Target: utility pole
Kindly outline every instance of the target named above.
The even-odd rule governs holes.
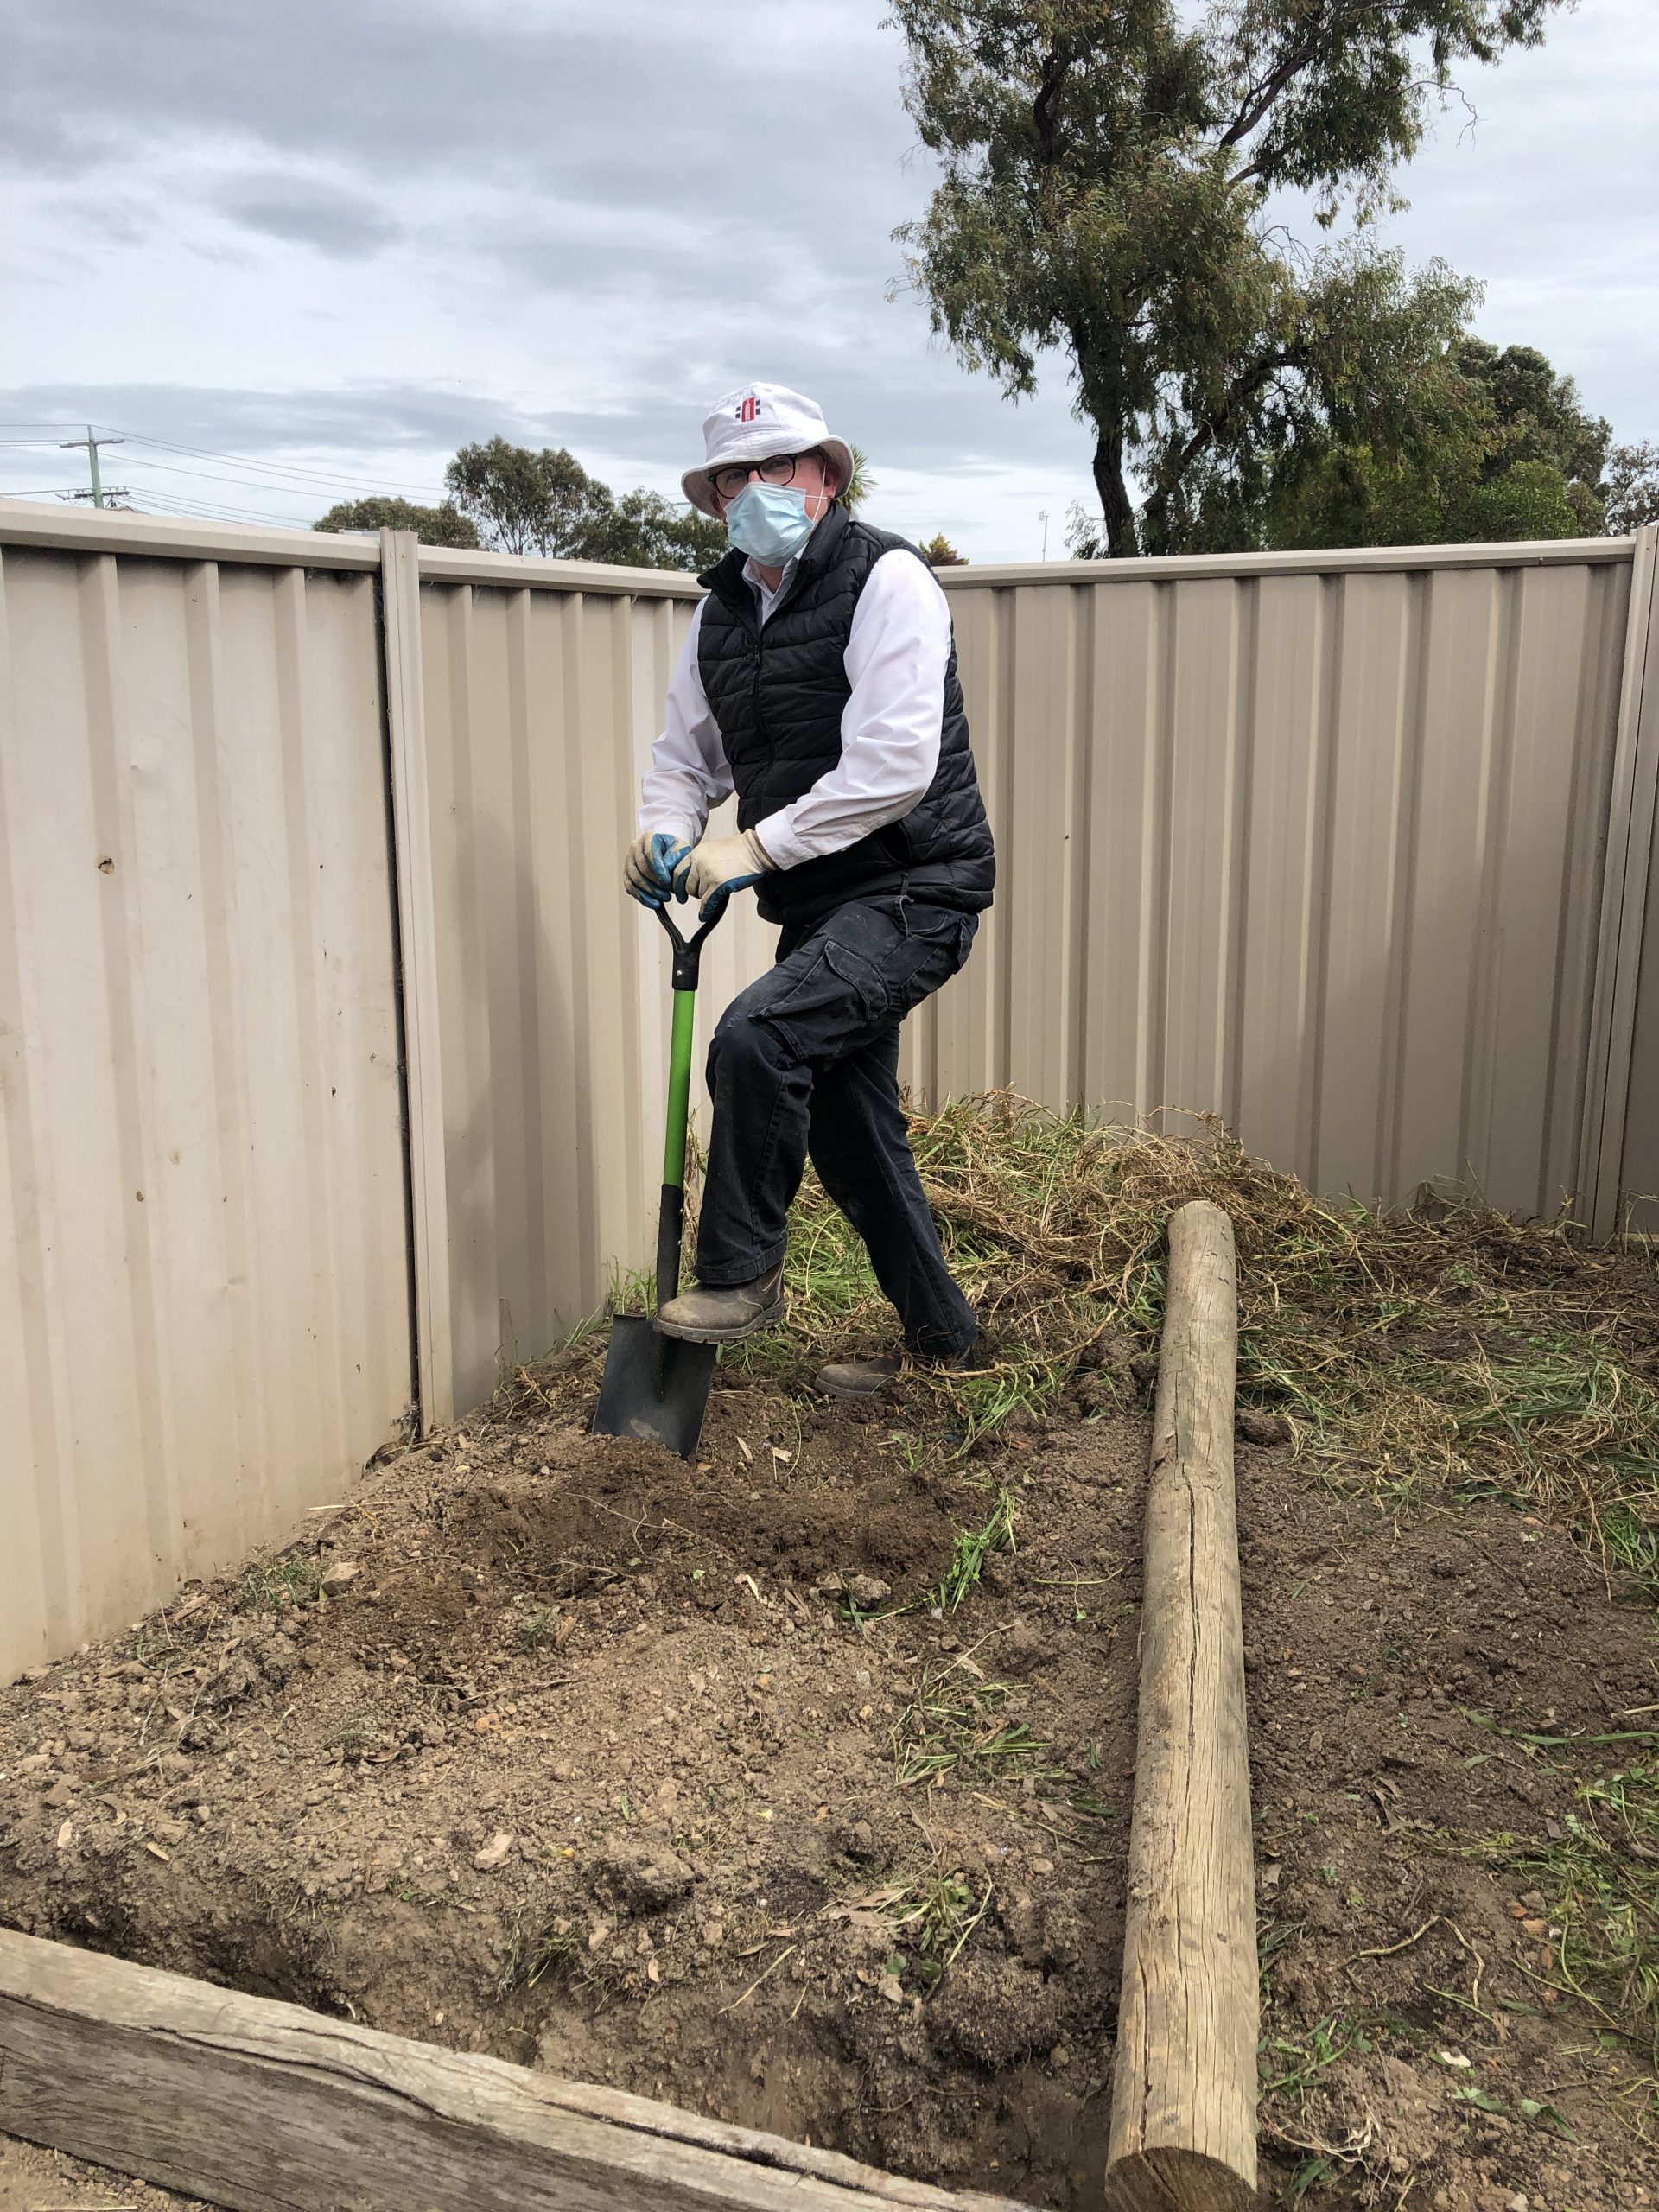
[[[1039,511],[1039,518],[1043,527],[1041,559],[1046,563],[1049,518],[1048,511]]]
[[[102,509],[105,502],[105,490],[101,481],[98,450],[101,445],[116,445],[124,442],[124,438],[95,436],[92,426],[88,424],[84,440],[60,442],[60,449],[79,449],[84,448],[88,455],[91,473],[91,498],[94,506]],[[111,487],[111,496],[116,498],[127,496],[125,487]],[[73,495],[78,499],[87,497],[88,493],[78,492]]]

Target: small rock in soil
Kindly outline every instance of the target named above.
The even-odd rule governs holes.
[[[1035,2052],[1049,2052],[1061,2041],[1062,2030],[1057,2010],[1057,1993],[1036,1971],[1007,1960],[976,1962],[947,1978],[930,2012],[934,2037],[945,2047],[990,2070],[1013,2064]]]
[[[1268,1447],[1287,1444],[1292,1440],[1290,1424],[1284,1415],[1249,1408],[1239,1408],[1236,1414],[1235,1425],[1236,1435],[1243,1440],[1259,1446]]]
[[[650,1913],[664,1910],[688,1894],[695,1880],[692,1869],[669,1847],[619,1840],[607,1844],[595,1856],[592,1866],[596,1878],[633,1912]]]

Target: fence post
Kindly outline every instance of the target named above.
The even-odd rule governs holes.
[[[1659,524],[1649,524],[1637,533],[1613,772],[1592,1014],[1579,1184],[1580,1211],[1592,1241],[1605,1242],[1618,1233],[1642,954],[1655,837],[1656,804],[1659,799]],[[1659,976],[1648,977],[1647,988],[1659,991]]]
[[[416,1370],[423,1433],[450,1424],[454,1414],[447,1179],[440,1034],[437,945],[422,659],[419,544],[414,532],[381,531],[381,609],[397,888],[411,1234]]]

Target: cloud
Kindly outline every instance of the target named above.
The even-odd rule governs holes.
[[[312,248],[332,257],[351,261],[373,254],[403,237],[403,228],[369,198],[348,186],[297,177],[253,177],[227,184],[217,195],[217,209],[234,224],[285,243]]]
[[[10,160],[0,405],[11,421],[67,416],[273,465],[215,483],[162,474],[181,457],[132,445],[121,456],[137,480],[302,519],[314,478],[435,494],[447,454],[480,435],[569,445],[607,481],[674,492],[710,397],[754,374],[809,390],[874,461],[880,518],[903,528],[944,528],[977,557],[1032,556],[1071,498],[1088,495],[1090,439],[1074,419],[1064,362],[1046,362],[1038,397],[1015,407],[938,346],[913,295],[887,296],[904,264],[892,229],[925,207],[933,175],[900,101],[902,47],[870,0],[288,0],[276,10],[194,0],[60,0],[10,15],[0,96],[0,159]],[[1414,205],[1387,234],[1487,281],[1486,335],[1543,346],[1624,435],[1659,434],[1659,150],[1634,119],[1659,99],[1659,29],[1649,0],[1601,0],[1554,23],[1548,46],[1475,76],[1482,122],[1471,138],[1449,117],[1402,181]],[[35,449],[0,446],[0,486],[45,484]]]

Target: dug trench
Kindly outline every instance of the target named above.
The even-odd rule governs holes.
[[[397,1459],[304,1542],[0,1693],[0,1919],[21,1929],[666,2100],[849,2152],[906,2173],[1059,2207],[1098,2202],[1107,2128],[1133,1759],[1144,1410],[1063,1405],[965,1462],[919,1465],[906,1402],[815,1410],[751,1383],[717,1389],[700,1464],[586,1433],[580,1400],[525,1397]],[[1239,1492],[1264,1957],[1263,2204],[1333,2201],[1554,2212],[1659,2201],[1659,2163],[1640,2120],[1642,2063],[1552,1973],[1552,1901],[1471,1838],[1568,1836],[1575,1783],[1532,1738],[1620,1734],[1656,1695],[1648,1617],[1572,1542],[1500,1503],[1394,1521],[1312,1480],[1287,1452],[1242,1440]]]

